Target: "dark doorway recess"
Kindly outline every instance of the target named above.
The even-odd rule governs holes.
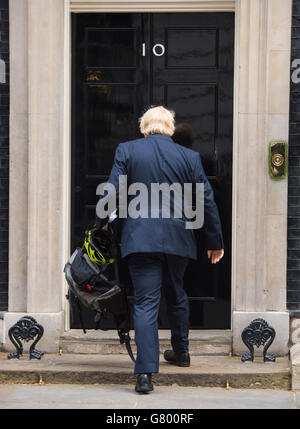
[[[231,310],[231,242],[232,220],[232,155],[233,107],[234,33],[234,13],[165,13],[151,14],[130,13],[84,14],[72,14],[72,167],[71,190],[72,194],[71,249],[81,246],[85,227],[94,220],[97,199],[96,192],[97,185],[107,180],[113,161],[115,149],[120,142],[142,137],[138,128],[138,120],[145,106],[161,104],[176,111],[176,123],[187,122],[193,127],[195,137],[193,148],[201,154],[204,168],[214,191],[221,218],[225,245],[225,255],[217,265],[210,264],[205,251],[199,243],[198,260],[190,263],[185,278],[185,287],[190,299],[190,325],[192,329],[229,329]],[[164,302],[162,298],[159,320],[160,329],[169,327]],[[76,307],[71,303],[71,328],[81,328]],[[85,309],[83,316],[87,328],[94,328],[94,315]],[[121,274],[123,282],[130,286],[126,263],[122,261]]]

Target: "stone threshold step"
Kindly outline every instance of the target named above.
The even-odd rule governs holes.
[[[80,330],[70,330],[62,335],[60,339],[60,348],[63,353],[82,354],[118,354],[127,353],[124,345],[121,345],[116,330],[104,331],[87,330],[86,335]],[[189,338],[190,355],[221,355],[226,356],[232,351],[232,332],[225,330],[213,330],[209,331],[191,330]],[[160,350],[161,354],[167,348],[171,348],[170,343],[170,330],[159,330]],[[134,331],[130,331],[131,343],[133,351],[136,352],[134,337]]]
[[[18,359],[8,360],[6,353],[0,353],[0,384],[88,384],[135,384],[136,377],[133,373],[134,365],[129,356],[121,355],[88,355],[84,354],[76,355],[69,354],[57,355],[45,354],[41,360],[29,360],[27,354]],[[240,357],[218,356],[193,356],[191,362],[191,368],[181,368],[167,363],[160,359],[159,374],[152,374],[155,385],[201,386],[206,387],[264,389],[276,389],[287,390],[291,389],[291,374],[289,361],[287,357],[278,357],[275,363],[264,363],[260,357],[255,358],[254,363],[242,363]]]

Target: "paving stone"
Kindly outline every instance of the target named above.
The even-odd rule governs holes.
[[[291,409],[295,408],[293,392],[265,390],[230,390],[213,388],[185,387],[166,387],[154,386],[154,391],[147,395],[142,395],[135,393],[133,385],[123,385],[119,386],[111,385],[106,386],[100,385],[40,385],[0,385],[0,409],[7,409],[102,409],[114,409],[109,415],[118,414],[118,409],[133,409],[137,410],[148,409],[162,410],[187,409],[193,410],[202,409]],[[201,414],[194,413],[194,419],[201,418]]]

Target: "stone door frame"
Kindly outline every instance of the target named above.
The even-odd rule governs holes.
[[[279,333],[274,341],[273,350],[286,354],[289,328],[289,315],[286,309],[286,245],[287,215],[287,181],[274,182],[268,177],[267,162],[268,142],[272,139],[288,139],[289,117],[290,52],[292,0],[190,0],[120,0],[116,1],[88,0],[29,0],[10,0],[10,144],[9,311],[5,314],[6,326],[23,313],[39,314],[46,320],[52,320],[51,331],[55,338],[69,328],[69,309],[65,299],[66,285],[62,269],[70,253],[70,106],[71,73],[70,68],[70,12],[204,12],[235,11],[234,123],[233,146],[232,300],[232,323],[234,352],[239,353],[241,348],[239,340],[241,328],[258,315],[267,319]]]

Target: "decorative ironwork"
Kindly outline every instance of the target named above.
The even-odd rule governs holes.
[[[260,347],[260,345],[264,345],[263,354],[264,362],[275,362],[275,355],[267,352],[268,349],[273,342],[276,334],[274,328],[268,325],[268,323],[263,319],[259,318],[252,321],[243,331],[241,335],[243,341],[245,345],[246,345],[250,352],[243,354],[241,359],[243,362],[252,361],[254,360],[254,344],[256,347]]]
[[[44,352],[35,349],[36,344],[41,338],[44,332],[44,328],[31,316],[24,316],[15,324],[10,328],[8,334],[9,338],[16,348],[17,351],[12,353],[8,354],[8,359],[19,358],[23,353],[23,347],[21,341],[22,340],[27,342],[33,340],[35,340],[30,347],[29,352],[30,359],[39,359],[43,356]]]

